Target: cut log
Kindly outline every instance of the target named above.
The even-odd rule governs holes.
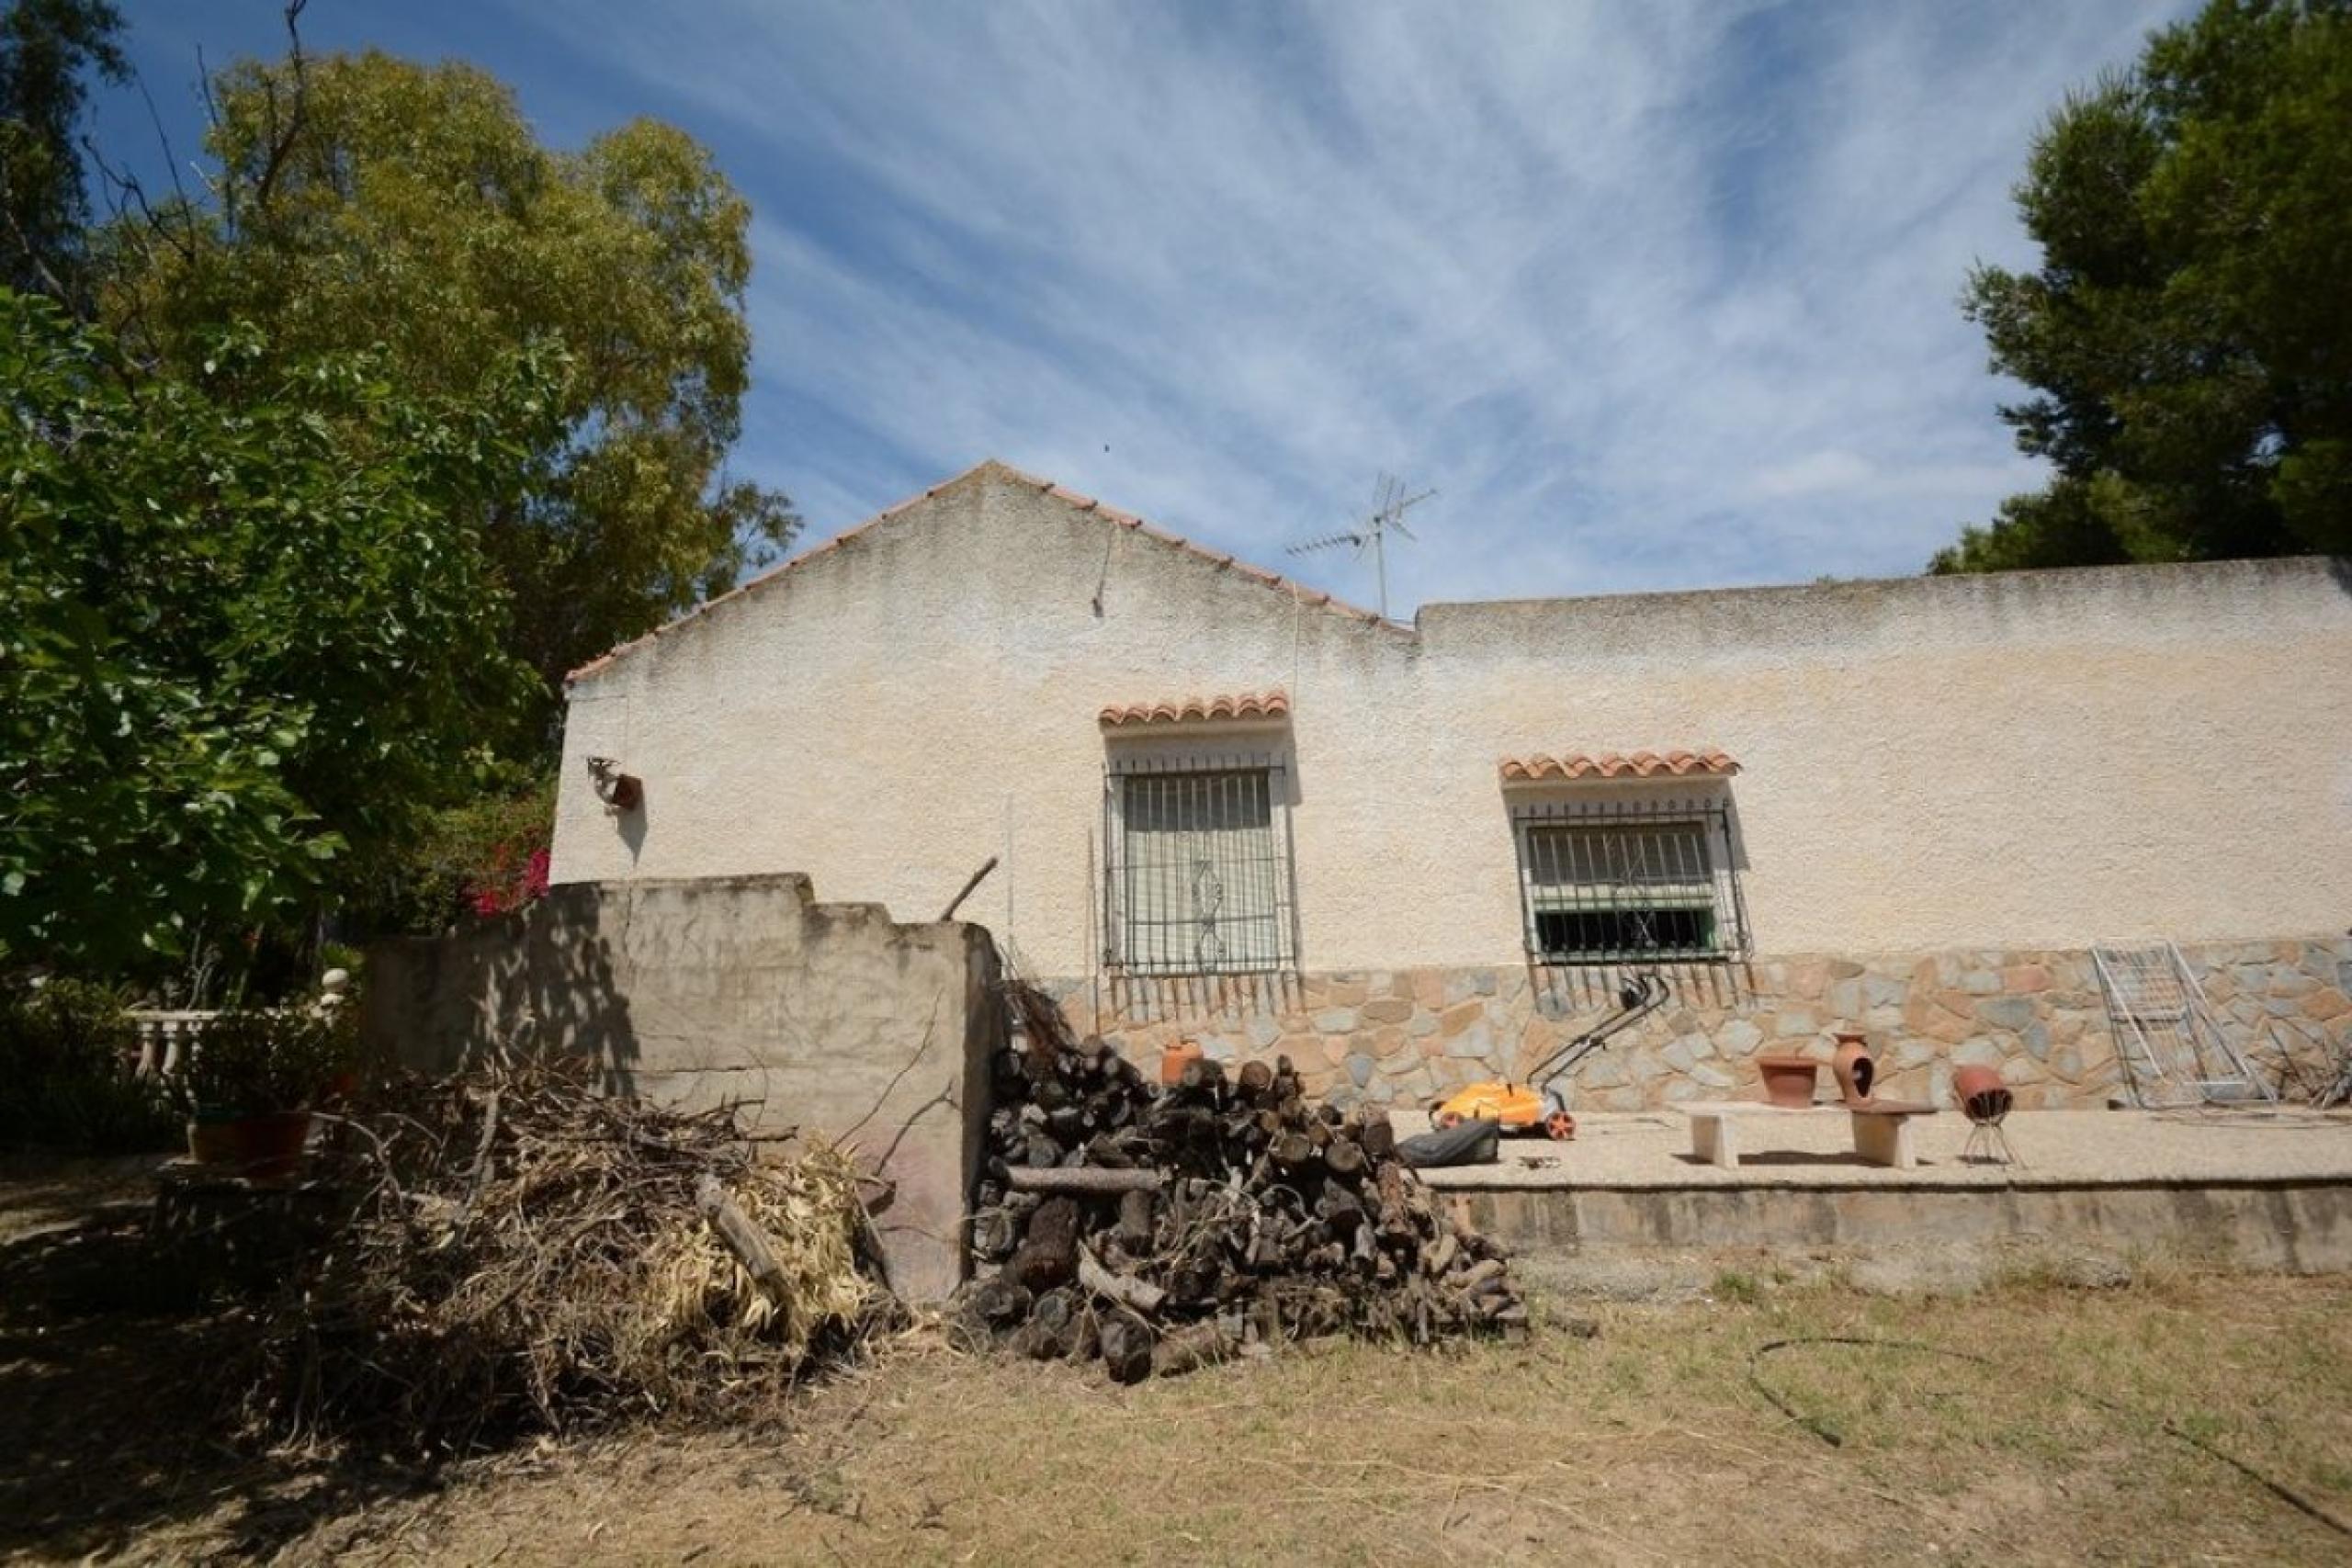
[[[1147,1190],[1134,1190],[1123,1193],[1120,1199],[1117,1235],[1120,1243],[1131,1252],[1140,1255],[1150,1247],[1154,1235],[1154,1192]]]
[[[1063,1356],[1065,1348],[1060,1336],[1042,1323],[1033,1319],[1018,1327],[1008,1342],[1008,1346],[1015,1355],[1038,1360],[1057,1359]]]
[[[746,1271],[772,1300],[785,1301],[789,1282],[763,1232],[728,1197],[713,1175],[704,1174],[696,1185],[696,1205],[718,1235],[742,1265]]]
[[[1082,1310],[1071,1324],[1065,1337],[1068,1343],[1067,1356],[1069,1360],[1081,1363],[1093,1360],[1100,1355],[1100,1320],[1094,1310],[1090,1307]]]
[[[1012,1191],[1059,1194],[1102,1195],[1156,1191],[1161,1183],[1158,1171],[1136,1168],[1104,1168],[1097,1167],[1066,1167],[1054,1168],[1015,1168],[1008,1172],[1007,1184]]]
[[[1458,1274],[1451,1282],[1456,1291],[1466,1293],[1474,1292],[1489,1280],[1499,1280],[1507,1266],[1499,1260],[1489,1258],[1478,1262]]]
[[[1003,1329],[1025,1320],[1032,1306],[1032,1293],[1007,1275],[1000,1274],[978,1282],[972,1287],[968,1298],[968,1309],[973,1316],[993,1328]]]
[[[1140,1319],[1119,1313],[1102,1321],[1100,1330],[1100,1346],[1106,1371],[1114,1382],[1128,1385],[1142,1381],[1153,1371],[1153,1334]]]
[[[1069,1289],[1057,1289],[1037,1295],[1031,1312],[1031,1322],[1043,1325],[1057,1337],[1064,1334],[1081,1310],[1079,1297]]]
[[[1198,1092],[1207,1090],[1222,1085],[1225,1077],[1220,1063],[1206,1057],[1197,1057],[1186,1063],[1182,1069],[1180,1081],[1185,1090]]]
[[[975,1215],[972,1227],[972,1246],[974,1253],[986,1261],[998,1262],[1010,1256],[1019,1243],[1019,1228],[1012,1215],[1001,1209],[990,1209]]]
[[[1315,1158],[1317,1150],[1312,1139],[1303,1133],[1285,1132],[1270,1140],[1269,1152],[1276,1163],[1287,1168],[1295,1168],[1304,1166]]]
[[[1098,1258],[1082,1244],[1078,1247],[1077,1278],[1081,1286],[1107,1299],[1148,1315],[1158,1314],[1165,1298],[1164,1291],[1135,1276],[1114,1273],[1103,1267]]]
[[[1157,1376],[1176,1376],[1230,1358],[1238,1346],[1235,1338],[1217,1324],[1201,1324],[1164,1337],[1150,1354],[1151,1371]]]
[[[1069,1282],[1075,1278],[1077,1259],[1078,1209],[1070,1198],[1057,1197],[1042,1203],[1030,1221],[1025,1238],[1009,1266],[1016,1280],[1033,1292],[1042,1292]]]
[[[1335,1138],[1324,1150],[1325,1166],[1334,1174],[1343,1177],[1359,1176],[1366,1167],[1366,1153],[1357,1142],[1344,1138]]]

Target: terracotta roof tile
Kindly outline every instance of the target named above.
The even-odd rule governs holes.
[[[1678,749],[1662,752],[1645,750],[1628,753],[1608,752],[1597,754],[1575,752],[1504,759],[1500,764],[1501,778],[1509,782],[1611,780],[1696,776],[1727,776],[1740,771],[1736,761],[1719,749],[1711,747],[1693,750]]]
[[[1106,705],[1100,712],[1099,722],[1109,728],[1203,721],[1271,719],[1286,716],[1291,706],[1286,693],[1279,688],[1265,692],[1215,695],[1205,698],[1196,695],[1170,701]]]

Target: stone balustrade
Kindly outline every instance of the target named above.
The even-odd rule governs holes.
[[[130,1066],[137,1077],[168,1079],[178,1076],[193,1059],[206,1028],[227,1010],[132,1009],[126,1012],[135,1032],[136,1044]],[[309,1006],[322,1012],[332,1012],[347,998],[350,978],[346,970],[330,969],[322,977],[319,995]]]

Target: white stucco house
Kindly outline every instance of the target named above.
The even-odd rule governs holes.
[[[558,883],[805,872],[824,899],[881,902],[899,919],[930,919],[988,856],[1001,864],[964,906],[1080,1023],[1142,1053],[1181,1034],[1224,1056],[1288,1055],[1327,1093],[1399,1101],[1523,1067],[1605,1005],[1619,969],[1660,968],[1676,993],[1633,1043],[1589,1060],[1577,1088],[1585,1103],[1622,1108],[1725,1092],[1751,1079],[1759,1051],[1819,1049],[1833,1026],[1871,1032],[1900,1093],[1939,1094],[1955,1062],[1997,1063],[2028,1104],[2099,1103],[2121,1075],[2090,951],[2097,942],[2177,942],[2218,1018],[2246,1041],[2312,1042],[2352,1026],[2352,567],[2317,558],[1426,606],[1404,626],[1164,532],[1093,500],[990,461],[909,501],[571,675],[552,876]],[[641,800],[616,813],[594,788],[592,757],[641,782]]]

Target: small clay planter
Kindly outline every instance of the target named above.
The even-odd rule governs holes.
[[[1160,1081],[1163,1087],[1173,1087],[1181,1081],[1184,1069],[1191,1062],[1200,1059],[1204,1053],[1198,1042],[1187,1040],[1170,1045],[1164,1050],[1159,1066]]]
[[[200,1108],[187,1124],[187,1145],[190,1158],[201,1166],[232,1166],[240,1162],[239,1139],[234,1129],[239,1118],[233,1114]]]
[[[1817,1083],[1818,1063],[1802,1056],[1761,1056],[1757,1059],[1768,1102],[1775,1106],[1787,1109],[1804,1109],[1813,1105]]]
[[[237,1116],[230,1118],[198,1116],[187,1124],[191,1157],[200,1164],[221,1168],[232,1174],[256,1180],[274,1181],[291,1176],[300,1166],[313,1118],[308,1110]]]

